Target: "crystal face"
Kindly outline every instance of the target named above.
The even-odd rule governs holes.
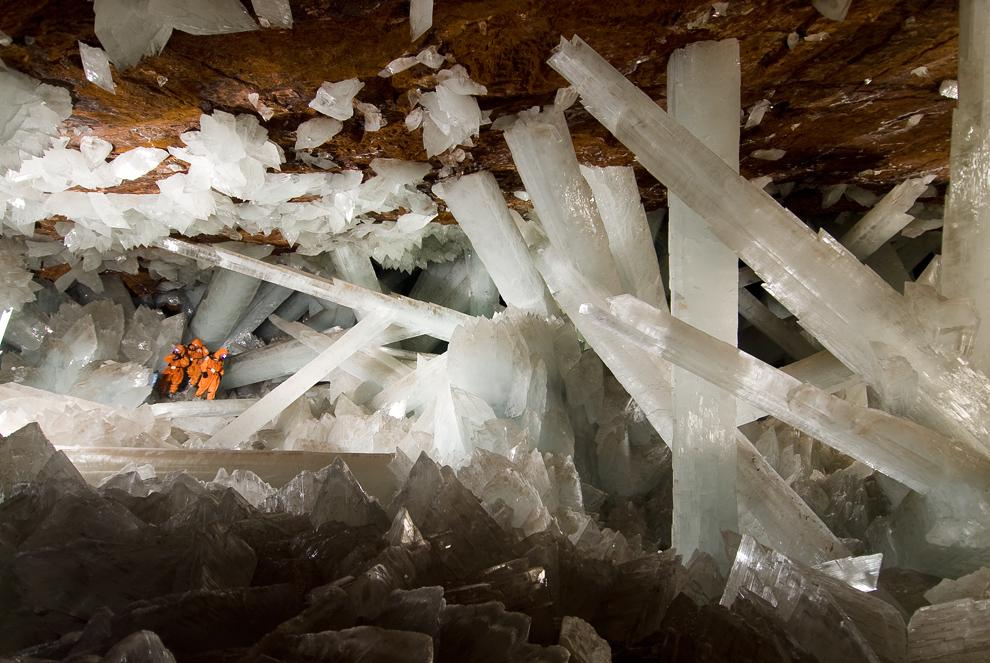
[[[987,87],[989,12],[976,0],[961,2],[959,81],[934,79],[937,64],[903,66],[905,80],[958,103],[953,119],[949,186],[933,170],[872,187],[882,170],[822,186],[773,179],[804,155],[802,145],[751,138],[796,109],[773,90],[744,91],[747,40],[693,41],[740,12],[738,3],[712,3],[690,13],[666,64],[652,51],[621,71],[575,35],[545,56],[565,81],[546,79],[545,94],[514,97],[511,115],[495,103],[514,87],[497,66],[451,44],[462,31],[480,44],[496,24],[426,0],[410,2],[408,20],[392,11],[380,42],[399,48],[338,54],[334,32],[372,19],[376,7],[295,7],[285,1],[95,0],[93,34],[66,63],[79,83],[71,92],[15,71],[34,39],[0,37],[14,57],[0,71],[0,653],[18,660],[509,661],[711,660],[842,663],[982,661],[990,644],[990,387],[986,321]],[[293,87],[253,69],[257,53],[234,53],[215,83],[225,103],[206,95],[135,144],[103,127],[78,90],[118,104],[148,78],[156,94],[186,99],[214,82],[189,81],[154,56],[244,31],[260,45],[315,30],[331,56],[348,64]],[[779,31],[781,57],[827,39],[805,28],[870,12],[865,5],[817,0],[800,9],[802,32]],[[924,107],[884,127],[907,132],[934,113]],[[666,112],[655,97],[666,65]],[[597,135],[570,132],[597,120]]]

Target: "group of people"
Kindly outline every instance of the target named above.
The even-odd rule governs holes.
[[[195,338],[187,346],[180,344],[175,346],[170,354],[165,357],[166,367],[162,370],[160,381],[162,394],[174,394],[178,392],[184,380],[188,379],[188,386],[196,388],[195,397],[214,400],[224,372],[224,362],[229,354],[226,348],[220,348],[211,354],[199,339]]]

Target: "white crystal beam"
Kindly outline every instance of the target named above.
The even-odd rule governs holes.
[[[930,175],[920,178],[908,179],[895,187],[841,237],[840,242],[859,259],[864,261],[898,233],[915,218],[906,213],[927,188],[934,176]]]
[[[440,306],[394,294],[383,294],[337,279],[320,277],[280,265],[274,265],[215,246],[195,244],[172,238],[166,238],[158,241],[158,246],[184,256],[216,265],[235,272],[270,282],[365,313],[376,311],[386,311],[394,316],[394,323],[412,331],[433,336],[448,341],[457,326],[471,319],[468,315]]]
[[[616,295],[622,292],[618,271],[609,247],[608,237],[586,180],[581,174],[565,118],[559,109],[550,106],[541,112],[520,113],[519,119],[503,133],[526,190],[531,196],[543,227],[552,245],[582,270],[596,286]]]
[[[632,167],[596,167],[581,165],[581,172],[591,188],[593,196],[608,237],[609,248],[615,260],[623,291],[632,294],[654,306],[667,308],[667,304],[657,254]]]
[[[736,403],[733,395],[675,365],[672,372],[674,427],[671,444],[673,475],[672,545],[687,560],[698,549],[712,556],[726,573],[730,566],[721,532],[739,530],[736,496]],[[668,243],[671,298],[670,309],[674,316],[734,346],[737,341],[738,307],[738,261],[734,253],[716,238],[697,214],[672,193],[669,206]],[[734,40],[698,42],[674,51],[667,64],[668,97],[671,114],[734,169],[738,171],[739,147],[740,70],[738,41]]]
[[[355,353],[374,343],[393,321],[385,311],[375,311],[346,332],[334,343],[294,374],[276,387],[208,440],[205,445],[216,448],[233,448],[247,440],[330,372]]]
[[[744,436],[737,431],[735,438],[737,447],[737,491],[741,530],[788,555],[810,564],[850,555],[849,551],[810,508],[774,470]],[[585,281],[582,276],[553,254],[552,249],[545,249],[538,255],[538,264],[553,295],[584,337],[645,414],[650,423],[664,440],[670,440],[673,433],[673,415],[671,401],[670,364],[658,361],[625,343],[608,325],[600,325],[592,317],[579,315],[581,302],[598,302],[605,306],[605,298]]]
[[[546,315],[555,309],[548,296],[542,279],[534,264],[526,244],[512,217],[494,176],[488,170],[441,182],[437,189],[491,275],[502,297],[508,305]]]
[[[987,182],[990,175],[990,4],[983,0],[959,0],[959,44],[958,105],[954,111],[950,155],[950,182],[944,215],[941,273],[941,294],[951,298],[969,298],[973,303],[982,322],[977,331],[971,356],[972,363],[985,372],[990,371],[990,259],[990,193]]]
[[[829,351],[876,389],[886,404],[927,425],[937,428],[985,453],[990,453],[990,380],[956,357],[933,347],[922,324],[901,296],[828,235],[817,235],[763,191],[740,176],[578,37],[563,41],[548,62],[579,91],[587,110],[632,151],[642,165],[704,219],[715,234],[764,280],[766,289],[791,312]]]
[[[922,493],[960,481],[985,489],[990,483],[990,462],[951,440],[908,420],[899,418],[882,411],[854,406],[811,385],[805,384],[775,368],[628,295],[610,299],[616,318],[590,306],[584,314],[595,317],[602,324],[614,323],[616,332],[632,345],[690,371],[764,410],[778,419]]]

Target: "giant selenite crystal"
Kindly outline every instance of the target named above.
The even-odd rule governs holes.
[[[764,287],[793,313],[828,350],[878,391],[887,407],[941,430],[985,453],[990,449],[990,390],[986,376],[932,342],[927,320],[918,318],[907,301],[828,234],[816,234],[756,186],[739,176],[723,161],[577,37],[561,43],[549,63],[578,89],[586,108],[634,153],[643,166],[707,221],[713,233],[764,279]]]
[[[940,293],[950,298],[968,298],[974,305],[981,320],[973,345],[971,362],[986,373],[990,368],[990,292],[987,287],[990,277],[990,262],[986,259],[990,248],[990,195],[987,188],[987,179],[990,172],[990,84],[987,77],[990,64],[990,5],[979,0],[961,0],[959,4],[960,33],[959,50],[958,105],[954,111],[950,157],[950,182],[944,216]]]
[[[589,186],[580,171],[563,112],[553,107],[548,107],[541,112],[525,111],[504,134],[520,175],[532,199],[551,244],[587,274],[590,281],[611,294],[621,293],[621,285],[615,261],[609,249],[608,238]]]
[[[711,554],[725,571],[728,567],[721,531],[737,531],[735,430],[736,412],[734,396],[678,366],[672,372],[674,428],[671,442],[674,492],[672,546],[687,559],[696,549]],[[669,232],[671,311],[674,316],[730,344],[736,344],[738,311],[738,262],[734,254],[713,235],[701,218],[673,194],[670,199]],[[698,42],[673,52],[668,64],[668,97],[670,113],[734,169],[738,169],[740,88],[739,45],[734,39],[717,42]]]
[[[548,315],[554,309],[524,240],[519,232],[493,175],[484,171],[441,182],[436,190],[448,205],[493,279],[507,305]]]

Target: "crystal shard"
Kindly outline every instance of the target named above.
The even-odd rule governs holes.
[[[86,79],[107,91],[115,94],[115,87],[106,53],[100,48],[89,46],[79,41],[80,54]]]
[[[580,618],[567,616],[563,618],[560,635],[560,645],[569,651],[571,655],[570,661],[577,663],[610,663],[612,659],[611,649],[607,641],[600,637],[592,626]]]
[[[316,95],[308,106],[331,118],[341,121],[349,119],[353,116],[354,110],[352,102],[354,97],[363,87],[363,83],[354,78],[334,83],[324,82],[318,90]]]
[[[262,27],[268,27],[284,29],[291,29],[293,25],[293,18],[290,4],[288,0],[252,0],[252,6],[257,16]]]
[[[432,27],[433,19],[433,0],[411,0],[410,5],[410,33],[411,41],[415,42]]]
[[[742,537],[721,601],[722,605],[731,607],[735,601],[751,593],[768,601],[794,638],[809,650],[819,652],[822,661],[896,662],[905,660],[907,640],[904,620],[896,608],[879,599],[851,587],[840,581],[790,560],[776,552],[762,547],[750,537]]]

